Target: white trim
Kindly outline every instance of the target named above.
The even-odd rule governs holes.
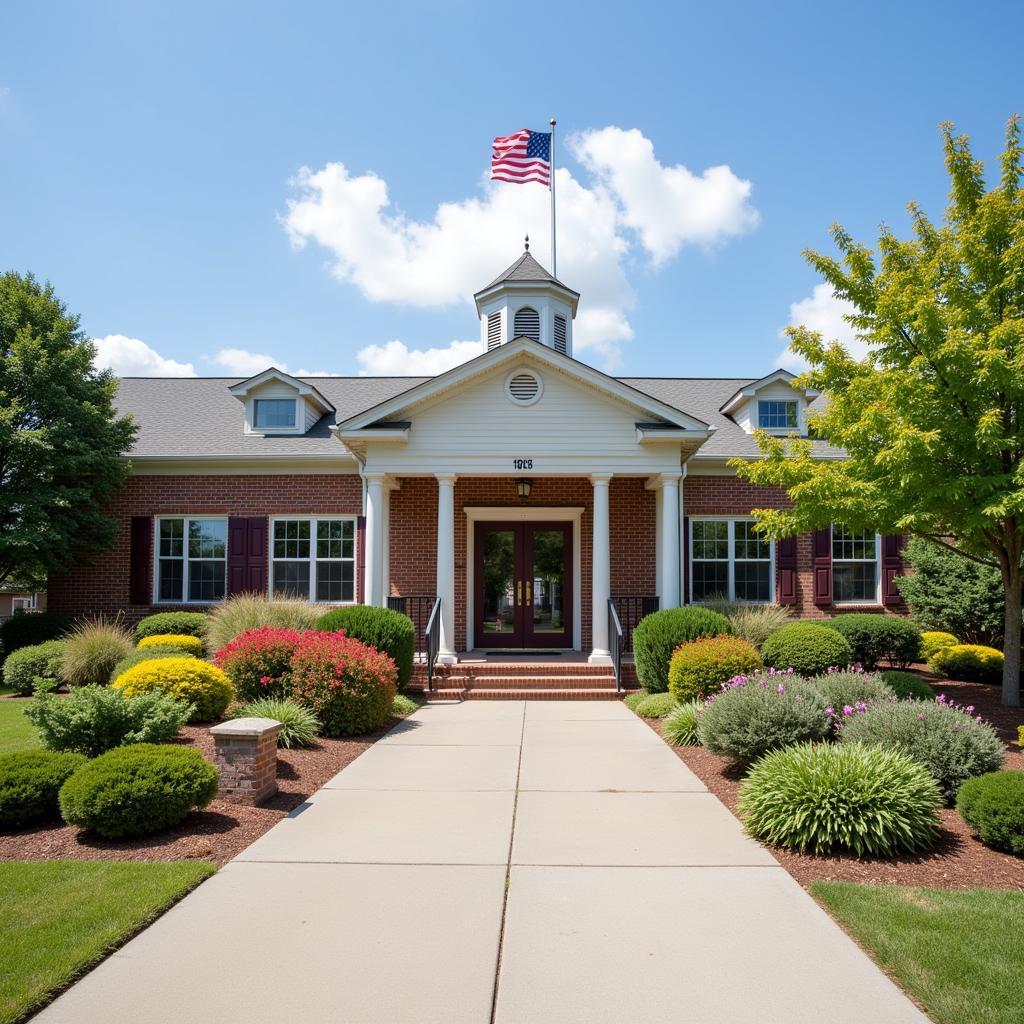
[[[308,559],[310,565],[309,592],[307,599],[308,603],[342,607],[357,604],[359,588],[358,583],[359,562],[357,517],[350,514],[317,514],[304,513],[300,514],[277,514],[268,518],[266,564],[268,602],[275,600],[274,587],[274,561],[299,561],[303,559],[274,559],[274,524],[280,521],[305,521],[310,523],[310,555]],[[318,559],[316,552],[316,524],[320,521],[350,521],[353,525],[353,555],[351,560],[353,567],[353,597],[351,601],[321,601],[316,598],[316,561],[329,561],[343,563],[349,559]]]
[[[228,597],[229,570],[230,516],[224,514],[194,513],[168,513],[153,516],[151,525],[153,540],[152,605],[172,606],[192,605],[202,607],[219,603]],[[204,600],[193,600],[188,598],[189,586],[188,524],[192,520],[205,520],[223,521],[226,527],[224,543],[224,596],[218,599]],[[160,585],[160,523],[164,520],[183,520],[182,549],[182,600],[161,599],[159,595]],[[217,559],[196,559],[203,561],[217,561]]]
[[[490,521],[513,521],[518,522],[541,521],[569,522],[573,524],[573,651],[582,651],[581,526],[584,507],[500,506],[466,506],[463,510],[466,517],[466,650],[474,649],[474,593],[475,523]]]
[[[693,570],[694,556],[693,527],[695,522],[709,521],[728,522],[727,538],[728,550],[727,559],[699,559],[696,561],[718,561],[727,564],[728,588],[727,600],[732,603],[745,604],[753,606],[776,603],[776,543],[769,540],[769,598],[765,601],[753,601],[737,600],[735,596],[735,522],[756,522],[756,518],[751,516],[719,514],[693,514],[688,520],[687,547],[688,551],[687,578],[687,603],[701,605],[704,601],[695,600],[693,596],[693,587],[694,575]],[[765,561],[762,559],[740,559],[740,561]]]

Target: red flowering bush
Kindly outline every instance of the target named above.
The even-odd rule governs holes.
[[[304,635],[293,629],[264,626],[246,631],[216,652],[214,663],[231,678],[238,700],[248,701],[265,697],[286,697],[290,691],[291,660]]]
[[[389,718],[397,684],[397,672],[394,660],[362,642],[339,633],[308,631],[302,635],[291,659],[291,695],[315,714],[322,724],[321,734],[330,737],[357,735],[379,728]]]

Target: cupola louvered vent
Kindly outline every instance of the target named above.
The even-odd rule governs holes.
[[[553,330],[554,346],[555,350],[563,354],[567,354],[567,322],[565,317],[555,313]]]
[[[487,319],[487,349],[490,350],[499,346],[501,342],[501,310],[490,313]]]
[[[515,313],[513,337],[527,337],[540,342],[540,321],[538,311],[530,307],[522,307]]]
[[[507,396],[518,405],[531,405],[540,398],[542,391],[542,381],[535,373],[524,370],[518,370],[509,375],[505,383]]]

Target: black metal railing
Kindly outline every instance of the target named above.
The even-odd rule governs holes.
[[[433,692],[433,678],[434,666],[438,655],[440,643],[441,609],[441,598],[437,597],[428,618],[425,631],[426,639],[426,664],[427,686],[428,692]]]
[[[435,595],[404,595],[402,596],[388,596],[387,601],[388,608],[406,615],[413,622],[416,641],[415,651],[418,656],[426,656],[426,637],[427,623],[436,600]]]
[[[615,598],[608,598],[608,637],[617,691],[621,691],[621,663],[623,651],[623,629],[615,605]]]
[[[621,624],[623,641],[622,646],[622,653],[631,653],[633,649],[632,638],[635,627],[643,617],[659,610],[660,600],[657,595],[617,595],[610,599],[615,606],[618,618]]]

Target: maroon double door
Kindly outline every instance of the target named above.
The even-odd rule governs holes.
[[[475,647],[483,649],[565,649],[573,646],[572,610],[573,598],[572,563],[572,524],[564,522],[477,522],[475,529],[475,549],[474,568]]]

